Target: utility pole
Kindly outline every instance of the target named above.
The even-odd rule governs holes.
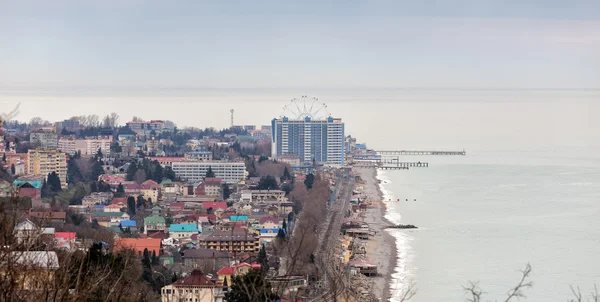
[[[232,109],[230,110],[231,116],[231,126],[229,127],[233,128],[234,126],[234,109]]]

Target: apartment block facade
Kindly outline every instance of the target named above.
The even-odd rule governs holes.
[[[55,171],[61,182],[61,186],[66,189],[67,185],[67,158],[66,153],[55,150],[47,149],[30,149],[28,152],[28,165],[27,174],[46,176]]]
[[[199,182],[204,179],[209,168],[215,173],[215,177],[221,179],[226,183],[238,183],[246,178],[246,174],[247,174],[244,162],[209,161],[179,161],[177,162],[172,162],[172,168],[176,175],[182,179],[189,182]]]
[[[308,117],[302,119],[294,120],[287,117],[272,120],[272,154],[276,159],[283,155],[292,154],[298,156],[301,162],[310,162],[315,161],[320,163],[339,164],[344,164],[344,144],[345,140],[344,129],[344,124],[340,118],[329,117],[324,120],[313,120]]]

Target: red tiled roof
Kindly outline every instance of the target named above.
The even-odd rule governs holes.
[[[227,203],[225,202],[202,202],[202,207],[205,209],[212,208],[213,210],[220,209],[226,209],[227,207]]]
[[[152,189],[157,188],[160,186],[155,181],[151,180],[146,180],[140,185],[141,189]]]
[[[236,268],[235,267],[227,266],[228,267],[224,267],[217,272],[217,275],[233,275],[235,271]]]
[[[182,202],[174,202],[176,203],[171,203],[169,206],[169,208],[184,208],[185,204]]]
[[[141,188],[141,186],[139,184],[135,183],[131,184],[127,184],[123,185],[124,189],[127,190],[137,190]]]
[[[221,185],[222,181],[222,179],[220,178],[205,178],[203,183],[206,185]]]
[[[197,214],[199,218],[200,217],[206,217],[211,221],[215,222],[217,219],[217,218],[215,214]]]
[[[182,280],[179,280],[172,284],[176,287],[183,286],[198,286],[215,287],[217,286],[217,282],[213,280],[212,280],[203,274],[200,270],[196,269],[197,270],[192,271],[191,275],[186,277]]]
[[[271,216],[268,216],[261,218],[259,221],[260,224],[263,224],[270,221],[276,224],[280,223],[279,222],[277,218]]]
[[[74,232],[55,232],[55,238],[71,239],[75,239],[76,237],[76,233]]]
[[[128,203],[127,202],[127,198],[123,197],[116,197],[112,199],[111,203],[114,204],[118,204],[120,202],[124,204]]]

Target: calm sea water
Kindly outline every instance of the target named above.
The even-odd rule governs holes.
[[[389,201],[388,218],[394,222],[419,225],[420,229],[415,231],[392,230],[398,241],[398,264],[392,285],[397,288],[396,293],[411,280],[417,282],[418,294],[412,301],[465,301],[465,296],[461,286],[477,280],[485,292],[484,301],[499,301],[520,278],[519,271],[529,262],[534,270],[531,276],[534,286],[527,291],[527,301],[566,301],[570,296],[570,285],[579,286],[584,294],[592,292],[594,284],[600,284],[600,163],[600,151],[586,148],[556,148],[513,152],[473,152],[464,157],[405,157],[406,160],[430,161],[430,167],[403,171],[384,171],[379,174],[386,197],[401,201]]]

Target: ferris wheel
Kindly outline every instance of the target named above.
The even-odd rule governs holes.
[[[309,97],[305,95],[298,98],[293,98],[288,104],[283,107],[284,112],[284,116],[288,116],[297,119],[303,119],[308,118],[317,120],[318,119],[322,119],[330,116],[331,115],[327,109],[327,104],[319,102],[319,99],[315,97]]]

